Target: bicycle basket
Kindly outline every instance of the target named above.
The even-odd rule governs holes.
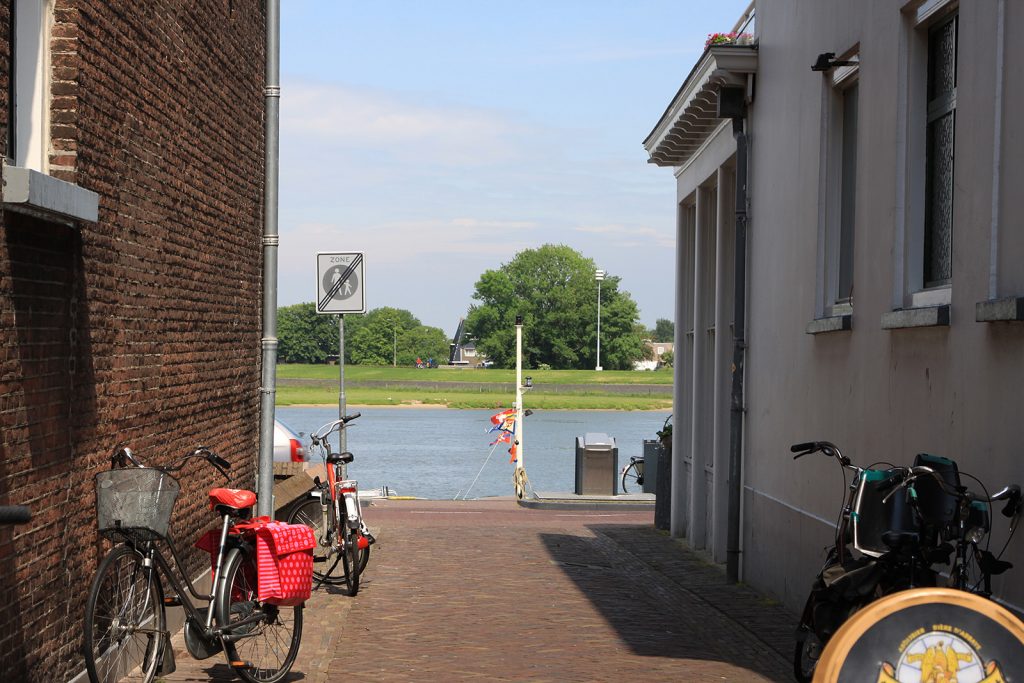
[[[851,516],[854,547],[863,554],[873,557],[878,557],[887,552],[888,547],[882,538],[887,531],[907,532],[919,531],[904,492],[895,492],[886,503],[882,502],[889,492],[879,488],[896,473],[892,470],[877,470],[869,469],[862,472],[855,497]]]
[[[102,472],[96,475],[97,518],[99,531],[106,536],[128,535],[139,540],[154,540],[166,536],[172,510],[180,488],[175,478],[161,470],[153,468],[128,468]]]

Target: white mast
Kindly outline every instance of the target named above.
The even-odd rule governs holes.
[[[522,362],[522,315],[517,315],[515,320],[516,336],[516,396],[514,406],[516,416],[513,437],[513,447],[516,453],[516,468],[514,474],[515,493],[518,498],[522,499],[525,494],[525,470],[524,466],[523,403]]]

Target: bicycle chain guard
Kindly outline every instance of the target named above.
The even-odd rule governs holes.
[[[203,633],[205,629],[200,625],[195,623],[191,617],[187,617],[184,629],[184,638],[187,650],[192,657],[197,660],[206,659],[221,652],[223,648],[222,642],[218,639],[207,639]]]

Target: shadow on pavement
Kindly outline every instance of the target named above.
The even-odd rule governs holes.
[[[594,538],[568,534],[542,533],[540,537],[553,562],[569,577],[619,635],[622,640],[636,655],[724,662],[754,672],[774,681],[791,681],[788,664],[779,653],[700,595],[702,582],[709,582],[708,571],[699,576],[691,587],[662,573],[662,568],[684,552],[673,541],[651,529],[634,527],[591,526]],[[624,548],[620,540],[638,534],[637,543]],[[723,575],[715,590],[716,595],[729,588]],[[789,624],[780,624],[780,628],[790,629]],[[735,613],[736,604],[729,611]]]

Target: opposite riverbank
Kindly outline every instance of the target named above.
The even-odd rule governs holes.
[[[508,408],[515,397],[514,371],[456,368],[429,369],[345,366],[346,403],[350,405],[378,406],[443,407],[462,409]],[[555,410],[672,410],[672,373],[666,370],[656,372],[549,370],[524,371],[533,381],[526,402],[532,408]],[[280,406],[313,405],[337,405],[339,368],[334,366],[291,365],[279,365],[276,404]]]

